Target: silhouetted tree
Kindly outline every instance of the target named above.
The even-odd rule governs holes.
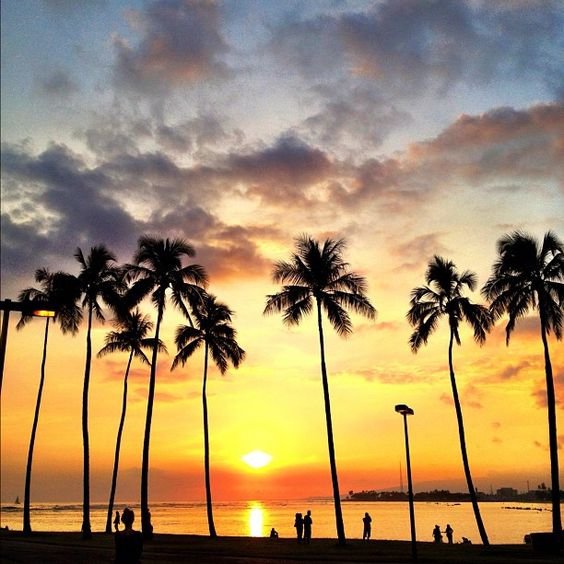
[[[42,303],[57,308],[52,321],[59,324],[62,332],[76,334],[82,315],[76,301],[81,297],[77,279],[72,275],[61,272],[51,273],[47,268],[42,268],[35,271],[35,281],[40,284],[39,288],[26,288],[19,295],[19,300],[23,302],[32,302],[39,310]],[[49,330],[51,317],[45,317],[45,324],[42,359],[40,373],[40,379],[28,452],[25,481],[23,516],[23,530],[24,534],[32,533],[30,514],[30,497],[33,455],[45,379],[45,373]],[[21,330],[34,316],[30,314],[23,313],[16,328]]]
[[[191,321],[189,309],[201,300],[203,286],[207,283],[207,276],[203,267],[196,264],[183,266],[182,258],[195,256],[195,252],[192,246],[182,239],[161,239],[143,235],[139,240],[133,264],[127,266],[127,279],[135,282],[128,293],[133,303],[150,294],[152,302],[157,311],[157,318],[155,328],[155,339],[152,354],[143,450],[141,484],[141,519],[143,536],[147,539],[153,538],[148,503],[149,447],[157,368],[159,334],[166,304],[166,294],[169,290],[173,303]]]
[[[482,289],[482,293],[490,302],[490,310],[496,320],[506,313],[509,317],[506,329],[507,346],[518,319],[522,318],[531,310],[537,310],[540,320],[540,330],[544,351],[551,474],[552,525],[554,534],[560,534],[562,529],[561,518],[557,429],[556,420],[556,402],[552,368],[549,351],[548,336],[552,330],[557,340],[562,340],[563,307],[564,301],[564,246],[555,234],[549,231],[545,234],[541,246],[530,234],[515,232],[504,236],[496,243],[499,256],[492,269],[492,274]]]
[[[338,542],[343,545],[346,541],[340,498],[333,435],[329,387],[325,357],[325,347],[322,320],[322,311],[326,313],[330,323],[340,336],[345,336],[352,332],[352,324],[346,309],[350,309],[371,319],[375,317],[376,312],[365,294],[366,283],[364,278],[348,271],[349,266],[342,257],[345,246],[344,240],[327,239],[322,245],[306,234],[296,240],[296,253],[292,254],[290,262],[280,261],[276,263],[273,272],[273,282],[285,284],[279,293],[267,296],[267,301],[264,313],[284,312],[283,319],[286,324],[298,325],[304,316],[316,309],[320,347],[321,369],[327,432],[328,447],[332,481]]]
[[[88,402],[92,355],[92,343],[91,338],[92,324],[94,315],[101,322],[105,321],[100,300],[109,305],[117,305],[121,283],[120,270],[115,263],[116,258],[103,244],[91,248],[89,253],[86,257],[79,247],[74,256],[81,266],[81,270],[78,276],[82,297],[82,307],[86,309],[87,315],[86,354],[82,404],[82,426],[84,465],[83,474],[83,513],[82,534],[85,539],[91,538],[90,507],[90,468],[89,445],[88,416]]]
[[[207,294],[202,298],[202,302],[193,309],[193,316],[196,326],[180,326],[177,330],[175,340],[178,352],[172,364],[173,371],[181,363],[183,367],[186,361],[204,344],[204,365],[202,395],[204,438],[204,462],[207,514],[210,538],[217,536],[213,518],[210,471],[208,411],[206,392],[209,354],[221,373],[225,373],[230,361],[236,369],[244,359],[245,351],[236,343],[236,331],[231,325],[233,312],[224,304],[216,301],[216,296]]]
[[[134,356],[149,366],[150,362],[142,349],[153,349],[154,339],[146,337],[147,333],[153,329],[153,325],[150,321],[148,316],[142,314],[138,309],[134,311],[126,313],[114,320],[114,327],[118,330],[109,332],[106,337],[104,347],[99,351],[97,356],[100,357],[117,352],[127,352],[129,355],[125,371],[123,383],[122,406],[120,420],[117,433],[113,469],[106,524],[106,533],[112,533],[112,519],[119,463],[120,450],[127,406],[128,378]],[[160,351],[166,351],[164,344],[160,341],[157,345]]]
[[[447,316],[450,332],[448,352],[450,379],[457,421],[463,465],[474,514],[481,539],[484,545],[489,545],[488,538],[479,509],[476,492],[472,480],[467,451],[462,410],[457,388],[453,362],[453,345],[455,341],[460,346],[459,326],[462,321],[468,322],[472,328],[476,342],[483,345],[487,332],[492,326],[492,318],[486,306],[471,303],[469,299],[461,295],[465,287],[473,291],[476,286],[476,275],[468,270],[459,274],[453,262],[435,256],[428,266],[426,273],[427,286],[418,287],[412,290],[410,302],[411,306],[407,314],[408,321],[415,329],[409,341],[412,350],[415,354],[423,344],[427,344],[429,337],[436,330],[440,317]]]

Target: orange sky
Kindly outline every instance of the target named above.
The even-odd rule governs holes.
[[[327,354],[340,491],[399,487],[399,463],[405,468],[402,422],[393,405],[406,402],[416,411],[410,422],[415,489],[465,489],[447,367],[448,336],[444,324],[417,356],[409,352],[407,314],[410,290],[423,283],[427,264],[436,253],[477,274],[479,287],[486,282],[496,257],[496,240],[517,228],[540,239],[548,229],[564,237],[564,113],[561,63],[564,11],[561,1],[511,2],[388,0],[369,2],[289,1],[108,0],[104,2],[2,2],[2,146],[1,299],[16,299],[20,290],[33,285],[36,268],[79,272],[73,252],[105,242],[121,263],[131,262],[139,236],[184,237],[197,249],[194,261],[208,269],[211,292],[235,311],[234,323],[247,360],[223,377],[212,369],[209,382],[212,483],[215,499],[276,498],[331,494],[315,318],[289,330],[279,316],[263,317],[266,296],[277,290],[270,280],[273,262],[290,257],[297,236],[346,238],[350,268],[366,277],[369,297],[379,314],[374,323],[353,316],[354,333],[341,340],[326,326]],[[480,349],[465,330],[454,357],[474,480],[480,491],[509,485],[522,490],[550,480],[543,358],[537,320],[531,317],[520,322],[507,348],[501,322]],[[171,374],[174,330],[181,320],[170,305],[166,312],[162,336],[171,353],[159,359],[151,448],[150,499],[204,499],[201,393],[202,359],[199,355]],[[81,500],[82,465],[81,408],[85,339],[84,326],[75,338],[51,331],[46,382],[33,467],[32,500]],[[43,323],[36,320],[19,333],[11,316],[1,408],[1,500],[23,497],[24,471],[39,375]],[[107,500],[126,357],[117,355],[93,361],[90,400],[92,499]],[[117,496],[120,500],[138,500],[148,371],[135,363],[132,374]],[[550,337],[561,445],[564,437],[564,346]],[[271,464],[252,471],[240,458],[255,448],[271,454]],[[94,331],[94,350],[100,350],[109,324]]]

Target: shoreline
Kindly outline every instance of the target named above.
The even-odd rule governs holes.
[[[298,544],[295,539],[286,538],[274,539],[259,537],[219,537],[214,539],[200,535],[168,534],[156,534],[153,540],[145,542],[142,563],[169,563],[178,562],[243,564],[248,563],[259,564],[304,562],[331,563],[357,563],[374,562],[384,564],[411,563],[411,542],[404,541],[372,540],[368,542],[356,539],[348,540],[346,547],[339,547],[335,538],[314,538],[310,544]],[[82,540],[80,533],[36,532],[27,537],[20,531],[2,531],[0,533],[0,563],[12,563],[39,562],[50,564],[112,562],[114,557],[114,534],[94,533],[91,540]],[[447,564],[468,564],[494,562],[506,564],[518,564],[529,561],[539,564],[550,564],[560,561],[560,556],[535,552],[531,545],[493,545],[486,547],[481,545],[445,544],[438,545],[428,542],[417,542],[419,561]]]

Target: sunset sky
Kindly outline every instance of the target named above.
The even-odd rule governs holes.
[[[444,487],[459,491],[465,488],[447,365],[448,330],[444,324],[416,356],[407,345],[411,330],[405,318],[411,289],[424,283],[425,267],[436,253],[476,273],[481,288],[496,257],[496,240],[517,228],[540,238],[550,229],[564,239],[564,5],[559,0],[318,0],[97,0],[4,0],[1,5],[2,232],[1,297],[15,299],[21,289],[34,285],[33,272],[40,267],[79,273],[74,251],[105,243],[122,263],[131,262],[139,236],[184,237],[197,249],[194,260],[209,272],[209,290],[235,311],[234,323],[247,360],[223,377],[213,368],[209,382],[212,484],[215,500],[262,499],[331,495],[316,323],[313,316],[291,329],[277,316],[263,316],[266,296],[279,288],[271,282],[272,262],[290,257],[296,236],[345,238],[350,269],[366,277],[369,297],[379,314],[374,322],[353,316],[354,333],[344,340],[325,327],[340,492],[400,487],[399,466],[405,467],[402,422],[393,405],[406,402],[416,413],[409,421],[415,491]],[[542,347],[537,319],[521,320],[507,348],[503,323],[498,324],[481,349],[465,329],[455,360],[474,482],[482,492],[508,485],[523,490],[549,480],[548,436]],[[202,354],[171,373],[174,330],[183,320],[170,304],[166,311],[162,336],[170,353],[159,358],[151,449],[150,500],[203,500]],[[76,337],[51,332],[44,396],[34,458],[32,501],[80,501],[82,493],[81,405],[85,348],[84,326]],[[6,503],[23,494],[26,457],[38,383],[44,322],[36,320],[19,332],[11,315],[1,408],[1,499]],[[126,356],[115,355],[93,360],[90,400],[92,500],[107,501]],[[137,501],[149,369],[133,364],[117,499]],[[560,442],[564,445],[564,345],[549,338],[557,392]],[[273,457],[257,470],[241,458],[256,449]],[[94,329],[94,351],[101,349],[111,315]]]

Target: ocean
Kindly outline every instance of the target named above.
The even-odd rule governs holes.
[[[281,537],[293,537],[295,533],[293,526],[295,513],[311,510],[313,521],[313,537],[336,537],[333,503],[328,500],[294,500],[290,501],[247,501],[214,503],[214,520],[218,534],[226,536],[267,536],[273,526]],[[506,502],[490,502],[479,504],[491,544],[522,543],[526,533],[551,530],[551,509],[549,504]],[[347,538],[362,538],[362,518],[367,511],[372,517],[372,539],[409,540],[410,536],[408,504],[404,502],[343,502],[342,506]],[[443,532],[448,522],[454,530],[454,540],[459,543],[463,535],[475,543],[480,542],[470,503],[415,502],[417,541],[432,541],[431,531],[437,523]],[[208,534],[205,502],[153,502],[150,508],[155,532],[204,535]],[[33,531],[80,531],[82,520],[82,503],[38,503],[32,505],[31,522]],[[1,526],[16,530],[22,530],[22,505],[2,504],[0,511]],[[107,505],[95,503],[91,507],[91,523],[93,531],[104,531]],[[120,511],[127,506],[135,510],[136,518],[135,529],[140,526],[139,506],[135,503],[117,502],[115,509]]]

